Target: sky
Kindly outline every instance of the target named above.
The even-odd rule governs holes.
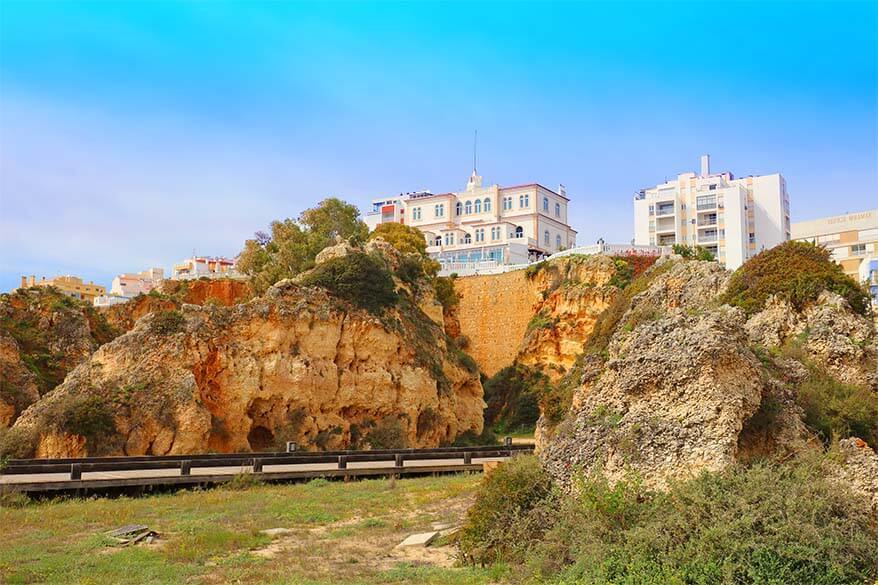
[[[484,3],[322,3],[205,1],[99,2],[0,0],[0,292],[16,287],[22,275],[76,274],[109,287],[114,274],[170,265],[192,254],[235,256],[246,239],[275,219],[292,218],[330,195],[367,209],[370,199],[424,188],[439,192],[462,189],[472,169],[473,130],[478,129],[478,170],[487,184],[564,183],[571,201],[569,218],[582,243],[630,241],[633,236],[633,192],[697,168],[700,154],[710,153],[713,170],[730,170],[737,176],[781,172],[787,179],[793,221],[878,207],[878,2]]]

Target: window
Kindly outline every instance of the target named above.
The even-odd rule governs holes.
[[[448,246],[453,246],[455,238],[453,233],[446,233],[445,236],[445,245]]]
[[[461,215],[462,209],[461,203],[458,201],[456,204],[455,209],[456,215],[459,216]]]
[[[470,244],[472,243],[472,239],[471,234],[467,233],[464,236],[463,243],[466,244]]]
[[[503,210],[511,210],[512,208],[512,198],[511,196],[507,196],[503,198]]]
[[[415,220],[420,220],[421,218],[421,208],[419,207],[414,207],[412,211],[412,219]]]
[[[520,195],[519,200],[519,204],[520,208],[529,208],[529,195]]]
[[[861,254],[866,252],[866,245],[867,244],[864,243],[860,244],[855,244],[850,247],[850,250],[851,254]]]
[[[557,217],[561,217],[561,207],[559,203],[556,203],[555,206],[555,216]]]
[[[547,247],[550,243],[550,234],[548,230],[547,229],[544,233],[544,243]]]
[[[475,232],[475,236],[476,242],[483,242],[484,240],[484,228],[477,228]]]
[[[488,198],[484,198],[483,208],[485,212],[490,212],[491,210],[491,200]]]
[[[441,236],[437,236],[435,239],[435,242],[434,242],[436,246],[441,246],[442,242]]]
[[[649,214],[650,216],[654,215],[655,211],[654,210],[654,205],[649,205]]]
[[[476,198],[474,206],[474,210],[477,214],[482,212],[482,207],[481,200],[477,199]]]
[[[491,230],[491,237],[492,241],[495,241],[500,239],[500,228],[499,226],[497,227],[492,227]]]
[[[543,211],[548,212],[549,210],[549,201],[547,197],[544,197],[543,200]]]
[[[522,238],[524,235],[522,226],[517,226],[515,230],[515,237],[518,238]]]
[[[562,244],[561,245],[562,239],[560,235],[556,235],[556,249],[560,249]]]
[[[468,215],[472,213],[472,202],[470,201],[466,201],[465,206],[465,213]]]
[[[435,217],[439,218],[440,217],[444,217],[444,204],[436,204],[434,207],[434,213]]]

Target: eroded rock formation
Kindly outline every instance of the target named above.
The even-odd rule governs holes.
[[[100,345],[113,339],[118,333],[106,320],[89,305],[65,295],[56,289],[48,287],[31,287],[0,296],[0,428],[9,426],[25,408],[55,388],[73,368],[87,359]]]
[[[262,297],[230,307],[184,304],[179,311],[152,312],[139,320],[131,331],[104,346],[66,378],[53,394],[27,410],[12,430],[32,440],[37,456],[50,457],[95,454],[157,454],[217,451],[227,452],[280,448],[287,439],[313,449],[371,445],[385,434],[401,433],[410,447],[434,447],[468,430],[481,433],[484,403],[478,374],[460,361],[458,352],[449,350],[442,326],[442,307],[434,301],[428,285],[421,286],[414,303],[403,303],[378,316],[340,301],[323,289],[303,287],[291,281],[281,281]]]
[[[796,385],[808,375],[809,368],[824,367],[841,381],[865,385],[878,397],[876,338],[871,319],[855,314],[842,298],[827,292],[805,310],[797,313],[790,305],[773,299],[764,309],[748,317],[742,310],[721,304],[720,298],[730,274],[715,263],[662,259],[653,270],[656,274],[646,289],[631,298],[629,306],[616,325],[603,357],[583,361],[569,414],[541,445],[541,459],[561,485],[571,487],[575,473],[603,473],[613,481],[634,473],[648,485],[662,488],[668,479],[688,477],[703,470],[716,470],[760,456],[782,457],[820,444],[817,436],[804,425],[802,409],[796,403]]]

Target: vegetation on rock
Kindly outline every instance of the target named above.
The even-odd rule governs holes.
[[[334,243],[337,237],[355,244],[365,242],[369,230],[364,223],[358,219],[359,209],[336,198],[327,198],[315,208],[304,211],[297,220],[274,221],[271,225],[271,233],[257,232],[253,239],[247,240],[237,262],[237,269],[250,277],[252,287],[257,294],[263,293],[272,285],[286,278],[291,278],[313,267],[316,256],[320,251]]]
[[[374,314],[379,314],[385,309],[396,304],[399,298],[395,290],[395,286],[390,273],[381,262],[371,255],[361,252],[354,252],[347,255],[330,259],[318,265],[302,277],[298,282],[303,286],[316,286],[324,288],[332,294]]]
[[[469,514],[460,541],[462,559],[475,565],[506,561],[526,568],[521,580],[589,584],[618,583],[866,583],[878,578],[878,518],[861,496],[855,495],[826,477],[824,458],[799,459],[785,464],[759,464],[748,468],[737,467],[718,473],[704,473],[693,479],[673,482],[665,492],[648,491],[635,477],[611,485],[600,476],[581,478],[570,496],[559,491],[534,457],[517,457],[487,477]]]
[[[693,246],[682,244],[673,244],[673,252],[685,259],[708,261],[713,261],[716,259],[713,253],[707,249],[699,245]]]
[[[515,364],[502,369],[493,376],[483,381],[487,406],[485,412],[485,426],[493,429],[497,432],[512,432],[524,429],[532,430],[540,415],[539,404],[540,398],[551,390],[548,377],[537,369],[521,364]]]
[[[822,291],[830,291],[844,298],[857,314],[866,315],[870,309],[870,297],[867,290],[844,273],[841,266],[832,261],[829,250],[807,242],[789,241],[760,253],[743,264],[733,275],[722,301],[741,308],[749,314],[755,313],[764,307],[769,297],[774,296],[786,301],[799,310],[816,301]]]

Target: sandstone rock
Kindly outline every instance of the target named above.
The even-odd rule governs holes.
[[[853,437],[839,441],[838,445],[843,459],[842,464],[832,472],[835,476],[854,491],[868,498],[874,511],[878,511],[878,455],[861,439]]]
[[[844,300],[828,292],[801,312],[779,299],[770,299],[763,310],[748,317],[741,310],[718,304],[730,275],[714,262],[676,262],[664,259],[656,264],[657,274],[646,289],[634,297],[612,335],[605,360],[594,355],[580,362],[578,383],[567,418],[554,429],[541,419],[537,427],[542,461],[560,484],[571,490],[575,470],[604,473],[612,482],[636,472],[648,486],[662,488],[670,478],[685,478],[704,470],[720,470],[732,464],[763,458],[786,458],[791,454],[821,447],[819,440],[804,424],[804,414],[797,403],[798,385],[810,377],[813,367],[824,367],[841,381],[876,388],[876,334],[871,320],[853,313]],[[872,459],[856,452],[864,468]]]
[[[110,340],[118,333],[90,305],[71,298],[53,288],[44,287],[17,290],[13,293],[0,295],[0,428],[10,426],[22,411],[61,382],[67,373],[90,356],[99,345]]]
[[[104,346],[66,378],[50,400],[42,401],[28,409],[15,425],[39,434],[37,449],[41,456],[65,456],[87,454],[166,454],[275,448],[290,439],[307,448],[337,448],[366,442],[370,428],[383,423],[399,425],[410,446],[433,448],[467,430],[481,433],[484,404],[478,374],[467,371],[446,351],[443,330],[422,313],[396,314],[398,326],[391,328],[373,315],[347,307],[320,289],[299,290],[293,283],[281,282],[265,296],[233,307],[182,305],[182,320],[176,332],[156,329],[156,313],[141,318],[129,333]],[[87,399],[96,400],[114,415],[114,428],[109,436],[83,443],[81,437],[57,426],[58,409]],[[430,335],[418,337],[409,330],[427,327]]]
[[[632,470],[641,473],[647,485],[661,487],[668,478],[690,475],[704,469],[717,470],[734,462],[738,448],[738,436],[745,422],[759,407],[762,390],[762,376],[759,362],[747,348],[742,329],[743,313],[726,307],[697,316],[678,315],[643,325],[611,343],[609,360],[600,378],[579,402],[578,410],[567,424],[571,428],[558,431],[556,438],[543,449],[541,456],[547,467],[562,485],[570,486],[572,469],[581,467],[586,474],[600,470],[611,480],[618,480]]]

